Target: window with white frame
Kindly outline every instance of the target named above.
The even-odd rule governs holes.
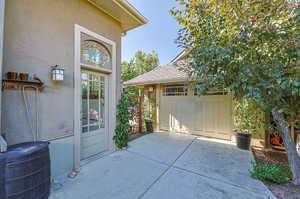
[[[227,95],[228,93],[228,91],[224,90],[212,89],[208,91],[204,94],[207,95]],[[201,94],[200,90],[196,87],[194,89],[194,95],[196,96],[201,95]]]
[[[165,86],[163,89],[163,96],[187,96],[188,92],[188,91],[187,87],[183,86]]]

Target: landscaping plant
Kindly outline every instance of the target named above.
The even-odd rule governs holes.
[[[148,100],[144,100],[143,105],[142,115],[144,122],[145,120],[146,128],[147,132],[149,133],[153,132],[153,123],[156,119],[156,100],[154,99],[146,99]]]
[[[299,119],[300,107],[300,3],[295,1],[277,0],[177,0],[182,7],[172,9],[171,13],[183,27],[179,30],[178,45],[190,51],[190,55],[185,64],[181,64],[183,70],[188,73],[192,80],[201,86],[201,90],[203,94],[210,88],[227,88],[231,90],[235,99],[250,99],[261,105],[263,112],[271,112],[276,123],[276,127],[282,138],[288,155],[289,164],[293,175],[293,184],[300,185],[300,159],[290,133],[290,122],[294,119]]]
[[[113,139],[118,148],[123,148],[128,146],[129,126],[130,128],[129,121],[131,116],[130,109],[130,97],[129,97],[127,92],[123,92],[117,106],[117,113],[116,117],[118,122],[116,128],[115,133],[115,137],[114,135]]]
[[[142,115],[145,122],[152,122],[156,120],[156,100],[154,99],[144,99],[143,106]]]
[[[253,178],[263,181],[267,181],[279,184],[284,183],[291,179],[292,178],[292,174],[288,165],[285,164],[265,163],[257,161],[256,162],[252,162],[252,166],[251,175]]]
[[[263,113],[257,103],[256,104],[253,100],[247,99],[242,99],[240,100],[235,100],[234,107],[234,127],[236,131],[240,133],[251,134],[257,132],[258,129],[264,125]]]
[[[261,127],[262,127],[265,122],[264,115],[261,111],[259,105],[254,101],[250,99],[242,99],[240,100],[234,100],[234,112],[233,110],[234,116],[234,130],[236,134],[236,144],[238,148],[246,150],[249,150],[251,143],[252,134],[253,135],[258,135]]]

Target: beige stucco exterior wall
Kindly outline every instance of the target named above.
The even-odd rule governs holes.
[[[3,72],[13,71],[20,72],[27,72],[31,74],[36,74],[44,82],[46,87],[39,97],[40,109],[40,136],[43,140],[47,140],[64,136],[73,135],[74,99],[74,83],[73,79],[74,69],[74,25],[78,24],[117,43],[117,95],[119,98],[120,88],[121,37],[121,27],[119,23],[85,0],[45,0],[41,1],[33,0],[9,0],[6,4],[5,26],[4,57]],[[31,134],[25,114],[24,105],[22,99],[21,92],[15,91],[5,91],[3,95],[3,104],[5,108],[2,112],[3,130],[11,144],[18,142],[31,140]],[[57,64],[65,68],[65,81],[62,83],[55,83],[50,80],[50,67]]]

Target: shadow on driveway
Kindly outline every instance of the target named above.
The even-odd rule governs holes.
[[[171,133],[152,133],[130,142],[128,150],[118,151],[85,165],[76,179],[68,180],[60,190],[52,192],[50,199],[207,199],[211,198],[216,199],[262,199],[275,198],[260,181],[252,179],[249,175],[249,170],[252,157],[249,151],[242,151],[229,144],[213,142],[211,139],[202,139],[194,136]]]

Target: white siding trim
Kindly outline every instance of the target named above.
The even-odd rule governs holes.
[[[101,68],[99,67],[87,64],[85,64],[81,63],[81,67],[82,67],[86,69],[95,71],[105,73],[112,73],[112,70],[110,69]]]
[[[2,73],[3,57],[3,50],[4,34],[4,26],[5,10],[5,0],[0,0],[0,79],[2,79]],[[0,90],[0,137],[1,135],[1,117],[2,111],[1,106],[2,90],[1,88]]]
[[[80,29],[76,24],[75,27],[75,48],[74,46],[75,51],[74,70],[74,168],[79,168],[80,166],[80,145],[81,139],[80,135],[81,131],[80,118],[80,107],[81,99],[80,101],[81,91],[80,89],[81,85],[81,69],[80,65],[81,49],[81,33]]]
[[[110,73],[108,76],[109,88],[109,94],[108,98],[109,106],[108,104],[109,114],[109,124],[108,128],[109,136],[108,135],[109,143],[109,150],[113,150],[116,148],[112,139],[115,131],[116,119],[116,91],[117,93],[116,84],[117,78],[116,69],[117,65],[116,56],[116,44],[115,42],[104,37],[81,26],[75,23],[75,37],[74,68],[75,66],[74,73],[74,87],[75,85],[74,92],[74,168],[80,167],[80,140],[81,136],[80,117],[81,95],[81,65],[80,61],[81,49],[81,32],[91,36],[112,46],[112,70],[107,70],[103,71],[103,69],[93,68],[95,71]]]
[[[160,129],[160,116],[159,118],[160,114],[159,114],[160,112],[160,97],[161,93],[160,95],[161,88],[160,84],[157,84],[156,87],[156,131],[159,131]]]

